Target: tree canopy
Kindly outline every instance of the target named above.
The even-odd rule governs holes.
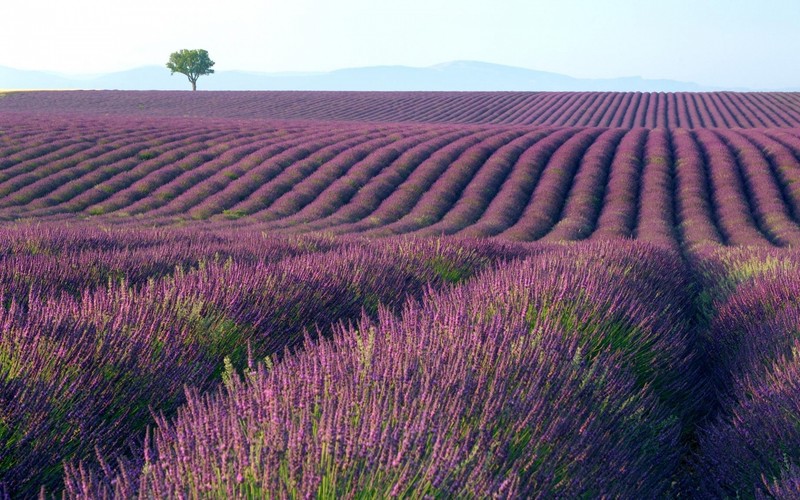
[[[210,68],[215,64],[210,58],[207,51],[203,49],[197,49],[193,50],[183,49],[171,54],[167,63],[167,68],[171,70],[171,74],[180,73],[186,75],[192,85],[192,91],[196,90],[196,82],[199,77],[205,75],[213,74],[214,70]]]

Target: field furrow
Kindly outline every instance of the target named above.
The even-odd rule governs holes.
[[[577,132],[572,129],[557,129],[550,132],[547,137],[537,142],[520,155],[508,176],[502,184],[494,197],[489,203],[481,218],[474,224],[460,231],[457,235],[470,237],[493,236],[501,233],[512,225],[519,219],[541,176],[552,155]]]
[[[617,129],[610,129],[601,134],[584,154],[574,178],[574,182],[567,195],[563,209],[557,223],[542,237],[542,241],[571,241],[584,239],[590,236],[596,227],[597,219],[600,212],[612,162],[616,152],[619,142],[625,134],[625,130]]]
[[[647,129],[634,129],[625,133],[618,146],[611,164],[604,198],[602,202],[595,230],[591,235],[592,239],[632,238],[639,209],[639,186],[641,182],[642,164],[645,144],[648,136]]]
[[[381,235],[409,233],[428,226],[440,220],[452,207],[475,174],[492,156],[499,148],[521,136],[524,132],[517,129],[497,134],[467,149],[451,162],[447,167],[430,185],[426,186],[414,205],[410,206],[406,213],[395,221],[378,228],[372,229],[365,234]]]
[[[416,168],[433,154],[455,141],[470,135],[471,131],[447,129],[437,132],[435,137],[409,148],[401,153],[399,157],[385,165],[383,169],[370,178],[361,188],[354,192],[351,198],[340,206],[331,214],[320,219],[306,223],[303,227],[310,230],[347,226],[363,219],[378,207],[382,201],[392,193]]]
[[[537,240],[543,236],[557,223],[561,216],[567,195],[574,181],[574,176],[581,162],[583,155],[591,146],[594,141],[601,133],[601,129],[585,129],[579,131],[552,154],[537,183],[529,200],[523,206],[525,207],[517,220],[499,235],[513,240],[528,241]]]
[[[481,144],[502,133],[496,130],[473,131],[475,132],[456,140],[432,154],[409,173],[367,216],[354,223],[342,225],[332,229],[335,233],[350,232],[361,232],[374,228],[378,228],[393,223],[407,214],[417,203],[422,196],[447,169],[454,162],[471,148],[479,148]]]
[[[673,168],[673,157],[669,132],[660,128],[649,132],[644,152],[644,162],[639,189],[639,210],[634,232],[635,238],[657,245],[672,248],[678,248],[680,244],[679,238],[684,238],[682,228],[677,225],[678,220],[676,196],[674,191],[675,185],[675,176]]]
[[[724,142],[719,139],[711,130],[696,131],[693,135],[705,159],[712,194],[711,199],[714,204],[720,231],[725,235],[725,239],[734,245],[770,245],[771,243],[763,228],[758,224],[748,187],[744,180],[741,168],[736,159],[735,155]]]
[[[424,236],[447,235],[453,234],[475,223],[485,211],[491,201],[497,194],[501,186],[505,182],[513,167],[523,153],[537,142],[547,137],[550,131],[538,129],[508,142],[495,150],[470,180],[451,209],[446,212],[438,222],[418,230],[417,234]]]

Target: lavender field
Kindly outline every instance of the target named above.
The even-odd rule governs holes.
[[[427,497],[638,498],[797,498],[800,489],[800,96],[787,93],[509,93],[93,92],[0,93],[0,498],[341,498]]]

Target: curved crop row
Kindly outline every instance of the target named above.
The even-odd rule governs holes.
[[[777,173],[769,154],[764,154],[759,148],[759,140],[754,138],[754,134],[739,134],[722,131],[716,132],[737,155],[739,163],[743,171],[743,178],[750,187],[752,202],[752,213],[758,222],[777,243],[783,246],[790,245],[795,246],[800,244],[800,233],[794,220],[782,189],[782,182],[777,178]]]
[[[454,160],[447,167],[418,198],[416,204],[401,217],[392,223],[386,224],[379,228],[368,232],[368,234],[387,234],[411,232],[439,221],[452,207],[460,196],[467,184],[474,176],[477,171],[485,167],[488,159],[501,147],[521,136],[524,132],[520,130],[515,130],[497,134],[467,149]]]
[[[339,211],[353,200],[356,193],[367,192],[364,188],[403,158],[404,153],[417,150],[419,146],[428,144],[441,135],[431,131],[423,130],[414,134],[395,137],[383,146],[366,150],[367,154],[350,167],[343,175],[333,178],[329,169],[325,174],[328,178],[326,185],[319,181],[322,179],[308,179],[319,184],[314,191],[310,191],[305,180],[296,184],[296,189],[305,191],[306,200],[316,191],[317,195],[294,213],[279,220],[280,227],[295,225],[303,225],[322,220]],[[266,185],[260,188],[266,192],[271,191]],[[255,215],[260,218],[266,211]],[[367,208],[359,204],[361,209]]]
[[[404,151],[394,160],[387,164],[352,195],[350,199],[333,213],[323,218],[305,223],[304,227],[310,230],[315,230],[351,224],[361,220],[378,207],[382,201],[392,193],[416,168],[433,154],[455,141],[470,135],[472,131],[456,129],[441,134],[437,134],[432,138]],[[275,223],[280,225],[280,220]]]
[[[491,155],[470,180],[451,209],[445,213],[439,221],[418,231],[419,235],[426,235],[453,234],[475,223],[486,210],[490,202],[497,194],[517,163],[528,148],[547,137],[550,131],[537,129],[508,142],[494,151]]]
[[[36,495],[40,485],[57,486],[63,460],[89,460],[97,450],[116,454],[151,421],[151,411],[170,415],[181,401],[185,384],[207,390],[218,380],[226,355],[237,368],[245,365],[248,357],[280,356],[302,342],[304,335],[329,332],[340,321],[355,321],[364,314],[375,315],[379,306],[393,311],[432,288],[440,288],[465,279],[503,256],[503,248],[490,245],[463,245],[424,240],[371,244],[341,242],[330,252],[315,251],[313,239],[293,242],[244,234],[252,256],[265,255],[268,261],[212,260],[160,276],[158,271],[135,279],[136,287],[115,281],[103,285],[101,276],[91,280],[85,268],[76,273],[77,283],[58,282],[51,274],[43,280],[29,282],[18,277],[44,271],[28,264],[37,257],[5,259],[4,278],[0,324],[0,479],[16,496]],[[212,250],[203,246],[189,251],[187,257],[200,260]],[[94,259],[113,265],[117,260],[107,252],[94,251]],[[214,243],[215,236],[193,236],[199,243]],[[91,259],[54,261],[64,267]],[[148,259],[128,261],[149,268]],[[121,280],[137,269],[122,268]],[[16,296],[25,296],[25,303],[16,302]],[[62,292],[73,291],[77,288],[77,297]]]
[[[604,198],[603,194],[606,188],[609,172],[617,147],[625,132],[618,129],[610,129],[599,136],[582,158],[580,167],[575,175],[573,186],[567,196],[567,200],[562,212],[560,219],[542,239],[546,241],[580,240],[589,236],[595,229],[597,220]]]
[[[238,178],[259,166],[259,162],[265,163],[271,153],[284,160],[287,151],[297,143],[297,139],[282,137],[277,140],[255,142],[243,140],[240,147],[227,151],[215,162],[210,162],[204,166],[202,181],[195,181],[197,168],[184,173],[159,189],[169,193],[169,197],[165,203],[154,211],[154,215],[166,215],[186,213],[210,197],[217,195]],[[331,152],[339,152],[354,144],[358,143],[358,139],[353,139],[352,134],[340,135],[331,144],[331,135],[324,133],[304,137],[303,146],[316,151],[315,157],[330,158]],[[307,158],[290,165],[294,168],[309,162]]]
[[[800,320],[800,260],[796,251],[768,249],[745,249],[737,251],[718,251],[703,258],[704,272],[715,280],[710,288],[713,308],[716,312],[702,340],[714,402],[711,416],[698,431],[698,452],[694,460],[697,473],[698,494],[705,497],[765,497],[771,493],[778,498],[793,498],[797,491],[797,468],[800,464],[800,427],[797,423],[800,397],[800,362],[797,324]]]
[[[538,239],[545,235],[561,217],[567,194],[574,180],[575,173],[579,166],[586,151],[600,134],[599,130],[588,129],[579,131],[555,151],[544,171],[520,217],[515,223],[500,234],[501,237],[528,241]]]
[[[495,130],[483,130],[458,138],[432,154],[404,176],[403,180],[386,196],[382,199],[377,207],[367,217],[363,217],[358,221],[338,226],[332,229],[337,233],[359,232],[395,222],[408,212],[417,203],[419,199],[447,168],[471,147],[475,147],[484,141],[488,140],[501,133]]]
[[[74,464],[68,467],[66,483],[71,496],[133,495],[167,497],[179,494],[236,497],[278,496],[555,497],[669,495],[679,471],[681,404],[694,389],[696,370],[688,351],[689,325],[680,317],[688,302],[680,299],[686,276],[676,255],[642,246],[615,249],[608,244],[591,248],[599,257],[580,260],[594,253],[548,251],[448,291],[430,295],[422,304],[409,304],[400,317],[385,313],[339,331],[333,340],[307,345],[303,353],[285,359],[271,369],[249,367],[243,378],[230,370],[220,393],[204,396],[189,391],[187,404],[173,421],[162,419],[135,462],[108,463],[104,470]],[[672,305],[668,319],[654,322],[652,313],[665,300]],[[666,283],[652,280],[669,275]]]
[[[422,235],[453,234],[521,240],[572,241],[586,239],[637,238],[667,246],[690,248],[701,244],[791,246],[800,242],[800,138],[793,130],[621,129],[566,127],[479,127],[401,124],[340,124],[334,128],[321,123],[261,122],[198,125],[196,121],[149,120],[139,127],[124,127],[115,119],[86,119],[53,129],[42,122],[55,149],[43,149],[41,158],[13,155],[0,177],[0,217],[4,219],[37,218],[68,220],[76,215],[128,226],[143,218],[156,224],[174,224],[188,218],[207,221],[213,227],[227,224],[289,233],[330,232],[337,234],[360,233],[376,236],[415,233]],[[704,123],[723,104],[714,104],[686,117]],[[587,105],[610,114],[614,99],[595,99]],[[657,122],[661,119],[647,108],[641,115]],[[613,120],[630,121],[631,115],[615,113]],[[584,101],[573,95],[569,98],[578,110]],[[33,134],[32,149],[41,141],[41,134]]]
[[[490,202],[481,218],[473,225],[463,229],[458,234],[464,236],[493,236],[500,233],[518,220],[526,203],[538,182],[551,156],[560,147],[577,132],[573,129],[563,129],[553,131],[545,138],[532,145],[518,158],[507,178],[500,187],[496,195]]]
[[[656,130],[649,133],[645,146],[639,197],[640,201],[638,215],[634,234],[636,238],[658,245],[674,247],[678,244],[676,221],[675,204],[672,194],[675,182],[674,175],[671,167],[673,160],[669,133],[665,130]]]
[[[604,198],[601,202],[601,207],[596,229],[592,234],[592,238],[598,239],[631,238],[636,224],[636,218],[639,202],[639,188],[645,143],[648,136],[647,131],[643,129],[636,129],[626,133],[619,143],[611,164]]]
[[[752,185],[748,183],[734,152],[715,133],[705,130],[701,130],[693,134],[705,156],[713,192],[712,199],[718,208],[717,212],[722,230],[732,245],[764,245],[768,246],[772,244],[765,232],[754,215],[756,211],[753,205]]]
[[[713,195],[705,156],[690,133],[684,130],[676,130],[672,136],[675,159],[675,174],[677,215],[680,221],[680,228],[683,239],[688,247],[708,243],[723,244],[729,235],[721,232],[718,219],[717,208]]]
[[[254,212],[254,216],[261,220],[274,220],[294,215],[314,201],[320,198],[324,199],[323,194],[332,183],[338,180],[347,178],[347,174],[363,165],[374,162],[376,156],[381,157],[383,148],[389,146],[398,140],[406,137],[405,133],[391,134],[386,134],[381,131],[376,131],[375,138],[367,136],[369,139],[345,150],[329,161],[323,163],[312,173],[306,176],[298,176],[295,184],[281,195],[276,196],[273,202],[263,204],[261,209]],[[263,185],[264,192],[268,194],[272,191],[268,185]],[[422,131],[409,131],[411,136],[419,135]],[[392,152],[387,160],[391,161],[393,154]]]

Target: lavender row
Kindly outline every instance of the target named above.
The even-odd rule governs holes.
[[[147,173],[135,183],[130,185],[129,193],[134,192],[136,200],[132,199],[125,207],[125,211],[132,214],[146,213],[156,215],[167,212],[168,207],[176,203],[175,199],[192,198],[186,192],[200,188],[209,189],[209,185],[213,186],[215,178],[222,171],[228,170],[234,165],[241,169],[261,153],[262,157],[265,150],[272,152],[283,146],[287,137],[278,131],[267,130],[254,134],[243,134],[230,137],[200,151],[188,155],[182,160]],[[313,137],[303,136],[307,140],[313,140]],[[181,206],[185,211],[188,206]]]
[[[763,154],[759,144],[764,144],[752,134],[743,135],[720,131],[719,135],[737,155],[739,163],[743,171],[743,178],[750,187],[753,211],[753,215],[760,225],[777,244],[783,246],[796,246],[800,241],[800,235],[795,220],[792,215],[792,209],[786,198],[782,182],[770,154]]]
[[[236,230],[98,230],[47,225],[2,229],[0,334],[0,495],[33,496],[42,484],[57,492],[63,477],[70,496],[113,494],[224,496],[369,493],[374,495],[635,496],[648,494],[722,496],[792,495],[800,459],[800,432],[795,422],[797,395],[796,327],[800,318],[800,257],[791,249],[692,246],[691,272],[671,249],[624,241],[571,245],[513,245],[487,241],[273,237]],[[645,166],[660,166],[658,152],[669,153],[666,135],[647,143]],[[446,288],[502,261],[498,267],[452,289]],[[154,412],[158,426],[142,445]],[[361,378],[366,345],[371,354],[369,367]],[[318,333],[335,334],[334,341],[314,339]],[[267,356],[274,368],[256,367]]]
[[[136,225],[142,219],[153,225],[176,225],[199,219],[211,227],[223,227],[226,220],[237,220],[233,225],[292,234],[325,231],[337,234],[362,233],[375,236],[414,233],[421,235],[445,234],[525,240],[573,241],[582,239],[637,238],[662,245],[689,249],[701,245],[791,246],[800,241],[800,137],[792,130],[702,130],[488,127],[405,124],[342,124],[298,123],[176,120],[148,118],[125,127],[122,119],[81,117],[73,123],[61,116],[48,121],[14,115],[2,117],[3,123],[30,127],[44,134],[32,134],[29,147],[36,149],[45,136],[58,146],[38,159],[14,157],[0,175],[0,218],[63,221],[91,218],[101,224]],[[722,106],[721,102],[686,116],[702,122]],[[602,101],[590,105],[599,112],[612,102]],[[559,96],[554,101],[569,100],[575,96]]]
[[[645,141],[647,140],[647,132],[642,129],[636,129],[625,134],[618,146],[611,164],[604,199],[601,200],[601,207],[597,222],[597,227],[591,238],[598,239],[631,238],[637,221],[635,218],[638,211],[640,178],[641,174]]]
[[[699,270],[706,276],[712,314],[703,344],[709,370],[708,379],[715,396],[709,419],[697,432],[699,447],[695,460],[697,491],[700,495],[718,497],[761,497],[774,494],[777,498],[792,498],[797,491],[796,468],[800,462],[800,430],[795,416],[799,410],[800,388],[797,384],[800,366],[798,358],[797,326],[800,319],[800,255],[793,251],[743,249],[738,251],[719,251],[703,256]]]
[[[298,183],[295,188],[277,196],[274,202],[255,212],[255,217],[264,220],[273,220],[287,217],[296,214],[310,203],[318,199],[329,185],[337,180],[345,178],[347,173],[363,164],[374,160],[373,155],[381,156],[381,149],[390,145],[399,137],[405,139],[406,135],[401,132],[396,135],[377,132],[375,137],[343,152],[330,161],[326,162],[308,176],[297,177]],[[411,132],[412,136],[417,135],[420,131]],[[272,191],[265,186],[265,193]]]
[[[0,397],[3,409],[0,436],[3,458],[0,476],[12,495],[34,495],[41,485],[57,489],[63,460],[90,460],[96,451],[117,454],[150,423],[151,412],[171,414],[183,399],[183,387],[188,384],[201,390],[214,387],[227,356],[238,369],[245,365],[248,356],[279,356],[300,344],[306,334],[328,333],[337,322],[376,314],[378,307],[397,309],[410,298],[419,297],[431,287],[435,289],[466,278],[499,258],[506,259],[523,251],[488,243],[467,246],[424,240],[409,240],[368,245],[356,241],[345,243],[332,252],[312,253],[289,256],[292,247],[277,245],[273,262],[238,263],[232,260],[201,263],[195,270],[179,270],[133,289],[124,283],[82,290],[78,297],[55,293],[29,297],[24,308],[13,299],[0,312]],[[2,289],[11,297],[30,290],[15,290],[13,281]]]
[[[434,153],[456,140],[460,139],[472,133],[469,129],[458,129],[444,134],[440,134],[415,146],[410,147],[402,152],[395,160],[389,162],[346,201],[338,206],[333,213],[316,220],[303,221],[303,227],[312,230],[316,230],[355,223],[363,218],[377,208],[383,200],[391,194],[397,186],[405,180],[411,172]],[[328,205],[327,200],[322,200],[318,202]],[[276,225],[283,223],[277,220]]]
[[[279,223],[281,227],[296,226],[301,225],[305,231],[307,224],[321,221],[339,212],[347,205],[355,206],[354,197],[359,194],[368,195],[370,183],[392,169],[399,162],[404,161],[403,155],[409,151],[415,151],[418,146],[425,145],[435,138],[439,138],[439,134],[428,131],[421,131],[421,133],[397,138],[382,148],[372,151],[350,168],[345,174],[333,179],[329,179],[327,185],[321,185],[317,188],[318,196],[307,203],[299,210],[286,218],[281,219]],[[365,206],[360,207],[363,211]]]
[[[220,213],[227,209],[257,188],[260,184],[272,178],[283,169],[335,141],[341,132],[323,129],[314,131],[310,134],[306,133],[294,135],[284,140],[260,149],[235,165],[228,174],[218,178],[217,182],[223,189],[193,199],[194,204],[188,210],[188,215],[197,218],[206,218],[213,214]],[[208,188],[207,184],[201,183],[201,188]]]
[[[624,130],[612,129],[601,135],[584,154],[563,208],[560,219],[542,239],[546,241],[571,241],[585,239],[595,230],[597,218],[601,209],[612,160],[618,145],[624,134]]]
[[[511,239],[529,241],[538,239],[545,235],[560,218],[569,188],[574,179],[575,173],[585,152],[600,134],[600,130],[590,129],[579,131],[567,141],[554,153],[535,188],[520,217],[513,225],[503,231],[500,235]]]
[[[337,233],[358,232],[395,222],[411,209],[433,183],[452,163],[469,149],[501,133],[495,130],[488,130],[478,132],[459,138],[440,149],[421,162],[411,171],[404,178],[387,197],[383,198],[375,209],[366,217],[352,223],[342,225],[332,229]]]
[[[800,98],[797,93],[764,93],[710,92],[706,93],[618,92],[256,92],[206,92],[195,94],[180,92],[85,91],[64,93],[42,92],[8,94],[0,105],[0,112],[45,117],[55,114],[89,116],[108,115],[125,116],[137,119],[152,117],[198,117],[207,118],[390,122],[463,123],[634,128],[727,128],[790,128],[800,126]]]
[[[728,241],[737,246],[769,246],[773,244],[767,230],[758,223],[758,218],[754,216],[756,210],[752,202],[753,185],[748,182],[734,153],[717,135],[710,131],[702,130],[694,133],[694,138],[703,152],[713,193],[712,198],[716,206],[720,226]]]
[[[394,222],[384,225],[380,228],[366,233],[380,235],[412,232],[423,227],[427,227],[440,220],[451,209],[469,181],[473,178],[478,170],[486,165],[487,160],[500,148],[523,135],[524,131],[516,130],[497,134],[467,149],[451,162],[419,197],[415,205]]]
[[[420,235],[427,236],[445,234],[453,234],[473,224],[479,220],[510,175],[515,165],[521,160],[524,153],[538,142],[544,139],[551,133],[545,129],[527,133],[503,145],[492,154],[464,188],[462,193],[451,209],[442,216],[441,220],[418,231]]]
[[[676,199],[677,213],[682,237],[688,247],[707,244],[725,244],[727,235],[722,233],[719,227],[719,217],[709,178],[709,172],[703,154],[690,134],[686,131],[679,130],[674,132],[673,141],[676,160],[675,166]]]
[[[517,221],[522,213],[524,205],[530,197],[552,155],[572,137],[577,131],[573,129],[563,129],[554,131],[545,138],[534,144],[521,154],[505,181],[498,190],[496,195],[489,203],[481,218],[473,225],[463,229],[457,234],[470,237],[481,236],[492,236],[497,235]]]
[[[690,352],[691,327],[683,319],[685,270],[675,254],[635,244],[620,249],[608,244],[577,251],[543,248],[540,255],[487,274],[468,284],[429,296],[422,304],[409,304],[400,317],[386,313],[339,331],[332,340],[307,345],[302,353],[270,368],[249,366],[242,377],[228,369],[224,390],[204,397],[190,390],[176,420],[160,419],[138,458],[118,461],[106,457],[103,469],[75,462],[67,468],[68,496],[265,496],[498,496],[509,497],[669,495],[679,469],[682,408],[694,391],[696,371]],[[662,321],[655,319],[663,300],[672,304]],[[566,284],[559,276],[575,277]]]

